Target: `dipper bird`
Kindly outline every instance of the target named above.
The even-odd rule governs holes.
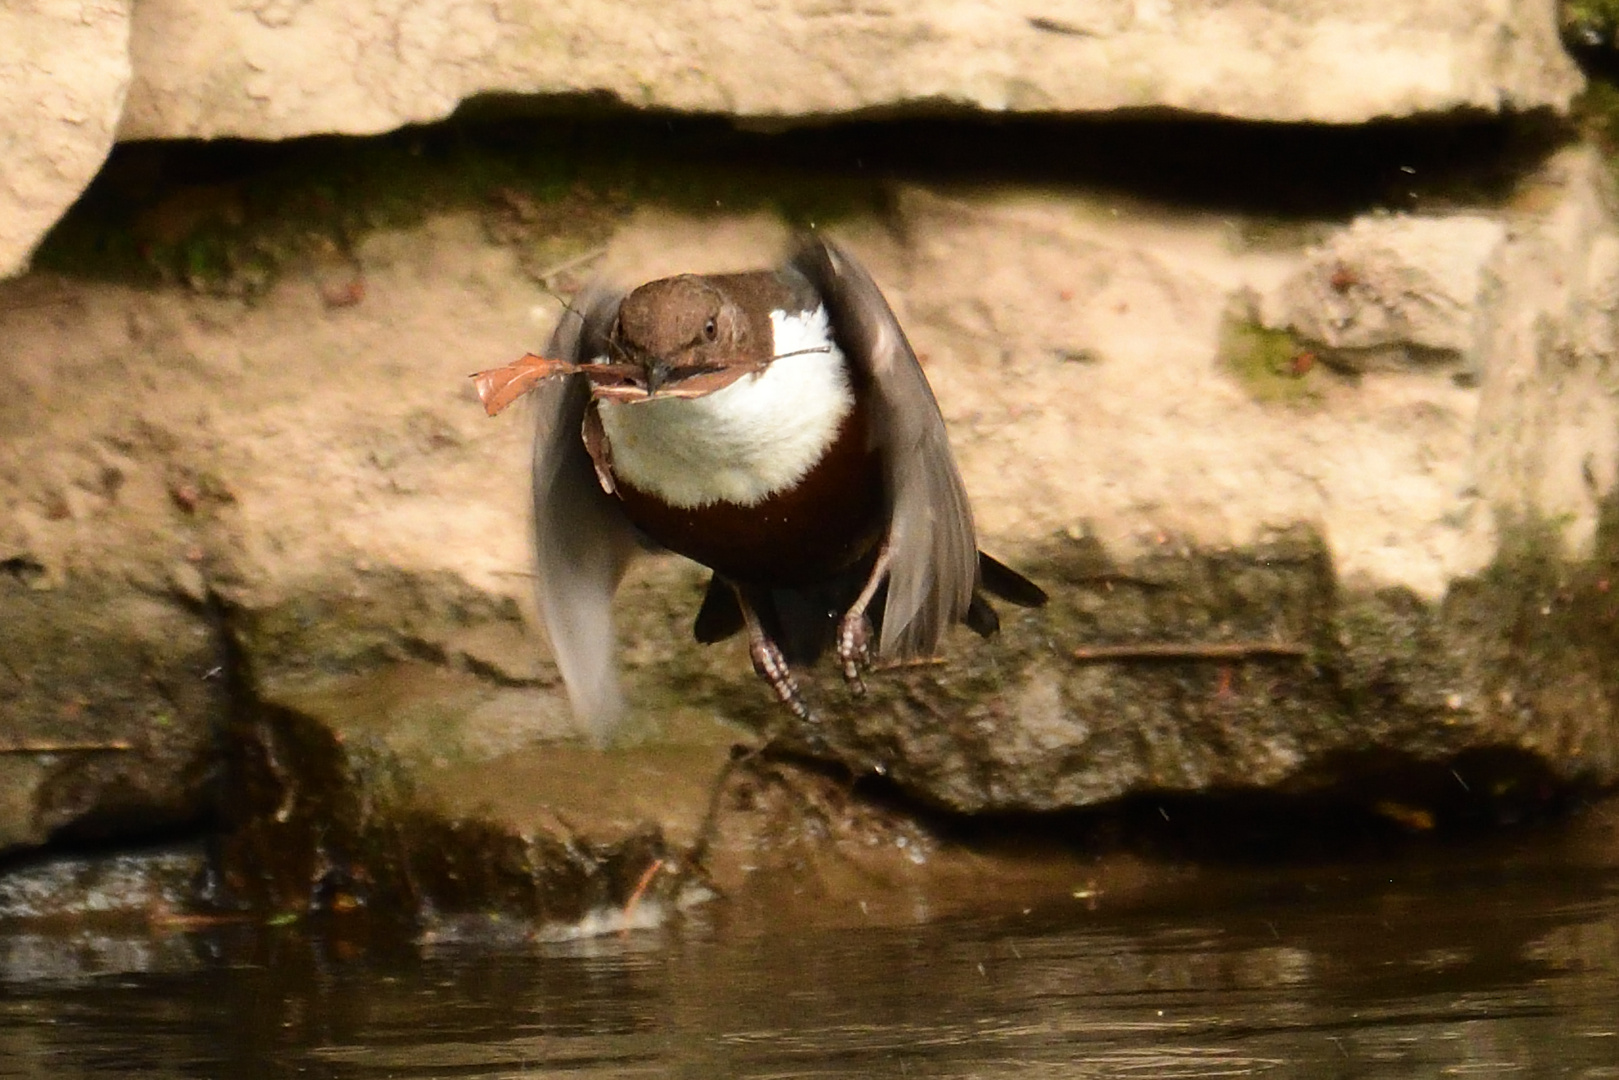
[[[833,648],[851,692],[863,693],[862,670],[874,657],[891,661],[933,655],[947,626],[961,621],[985,637],[999,629],[983,590],[1020,605],[1037,606],[1047,599],[1037,585],[977,550],[973,519],[936,400],[897,319],[871,277],[848,253],[828,240],[811,236],[779,269],[711,276],[684,275],[652,281],[624,295],[600,286],[590,288],[564,313],[544,355],[583,368],[542,385],[533,466],[539,604],[575,713],[604,739],[623,712],[609,604],[631,557],[648,542],[686,556],[713,571],[693,629],[699,642],[716,642],[746,629],[753,666],[783,703],[802,719],[812,718],[791,670]]]

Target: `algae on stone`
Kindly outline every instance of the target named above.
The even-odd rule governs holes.
[[[1255,400],[1265,403],[1307,405],[1319,401],[1324,376],[1317,354],[1308,344],[1288,330],[1267,328],[1250,319],[1228,319],[1221,336],[1220,362]]]

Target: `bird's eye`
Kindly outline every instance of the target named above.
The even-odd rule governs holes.
[[[713,342],[717,340],[717,325],[715,320],[711,318],[704,324],[703,333],[706,341]]]

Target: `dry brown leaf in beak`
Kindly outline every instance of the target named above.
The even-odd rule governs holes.
[[[499,367],[478,372],[472,375],[479,398],[489,416],[495,416],[546,379],[558,375],[572,374],[579,366],[566,361],[548,359],[532,354],[526,354],[516,362]]]
[[[526,354],[520,359],[510,364],[472,374],[479,398],[489,416],[495,416],[548,378],[578,374],[589,376],[595,385],[634,387],[635,373],[624,365],[597,364],[591,363],[577,364],[562,360],[545,358],[534,354]],[[639,393],[625,396],[646,397],[643,388]]]

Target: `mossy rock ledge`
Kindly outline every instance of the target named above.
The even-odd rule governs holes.
[[[1351,808],[1418,831],[1539,814],[1619,780],[1619,711],[1613,674],[1619,653],[1619,513],[1607,505],[1592,558],[1567,562],[1550,527],[1517,527],[1488,571],[1458,582],[1436,603],[1399,589],[1360,590],[1335,580],[1327,547],[1308,529],[1282,531],[1245,549],[1199,550],[1165,537],[1159,548],[1121,565],[1089,539],[1055,541],[1018,559],[1052,592],[1045,610],[1002,609],[1002,633],[988,643],[959,631],[940,662],[875,672],[864,699],[852,699],[829,664],[805,678],[818,722],[792,722],[752,675],[740,645],[703,648],[684,639],[701,580],[687,566],[657,561],[631,581],[621,609],[628,681],[638,711],[617,745],[598,751],[574,733],[555,675],[499,676],[500,665],[407,655],[358,675],[266,680],[233,726],[223,862],[225,892],[259,909],[296,912],[367,907],[419,917],[446,934],[474,915],[478,926],[606,925],[653,918],[709,894],[714,848],[743,843],[781,846],[795,829],[774,805],[776,837],[761,827],[757,791],[770,767],[733,767],[736,750],[771,735],[775,751],[822,761],[856,793],[863,778],[882,793],[875,832],[928,828],[985,814],[1039,828],[1137,799],[1258,798]],[[722,887],[772,860],[768,851],[720,853]]]

